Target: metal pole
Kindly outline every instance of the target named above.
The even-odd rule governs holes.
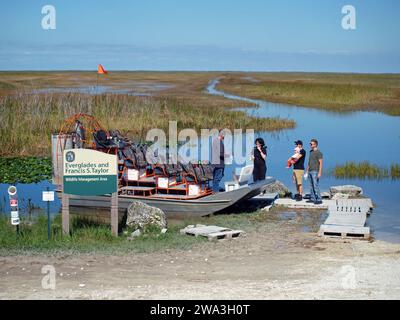
[[[16,229],[17,237],[19,234],[19,224],[20,222],[18,210],[18,203],[17,188],[14,186],[10,186],[7,191],[8,191],[10,204],[11,212],[11,223],[12,225],[16,225]]]
[[[48,240],[52,239],[51,238],[51,228],[50,211],[50,201],[47,201],[47,211],[48,227]],[[49,191],[49,187],[47,187],[47,192]]]

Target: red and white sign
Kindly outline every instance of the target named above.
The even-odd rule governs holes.
[[[18,200],[16,199],[10,199],[10,206],[18,206]]]

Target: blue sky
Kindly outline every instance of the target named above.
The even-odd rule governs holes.
[[[257,0],[217,0],[148,0],[114,1],[88,0],[83,1],[61,0],[5,0],[0,3],[0,70],[24,70],[95,69],[98,63],[102,63],[108,70],[217,70],[284,71],[381,72],[400,72],[400,1],[394,0],[340,0],[308,1],[285,0],[279,1]],[[343,6],[349,4],[355,6],[357,21],[356,30],[344,30],[341,25]],[[56,30],[42,30],[42,7],[48,3],[56,8]]]

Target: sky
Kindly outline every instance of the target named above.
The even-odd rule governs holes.
[[[78,1],[74,0],[1,0],[0,5],[0,70],[94,70],[100,62],[109,70],[176,70],[287,71],[356,72],[400,73],[400,0],[332,0],[316,1],[282,0],[278,1],[260,0],[130,0],[115,0],[111,1],[93,0]],[[345,30],[342,26],[342,8],[346,5],[352,5],[356,11],[356,30]],[[46,5],[53,5],[56,12],[55,29],[46,30],[42,28],[42,8]]]

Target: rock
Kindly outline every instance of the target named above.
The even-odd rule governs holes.
[[[341,186],[333,186],[330,188],[330,192],[331,198],[336,194],[339,193],[348,195],[350,197],[357,197],[362,195],[363,193],[362,187],[361,189],[360,187],[353,185],[345,185]]]
[[[162,234],[165,234],[167,232],[167,228],[163,228],[161,231]]]
[[[131,237],[138,237],[142,234],[141,233],[140,229],[139,229],[135,230],[135,231],[131,233]]]
[[[146,228],[151,227],[155,227],[161,230],[167,228],[167,222],[165,213],[161,209],[154,207],[148,205],[140,201],[136,201],[131,203],[131,204],[128,208],[126,225],[136,230],[135,232],[139,229],[143,232]]]
[[[260,210],[264,211],[269,212],[271,209],[273,205],[269,205],[264,207]]]
[[[341,193],[336,193],[332,195],[331,199],[334,200],[343,199],[347,199],[349,198],[349,194]]]
[[[291,193],[289,189],[281,182],[277,180],[276,179],[275,183],[268,185],[265,190],[265,193],[278,193],[280,198],[286,197],[291,195]]]

